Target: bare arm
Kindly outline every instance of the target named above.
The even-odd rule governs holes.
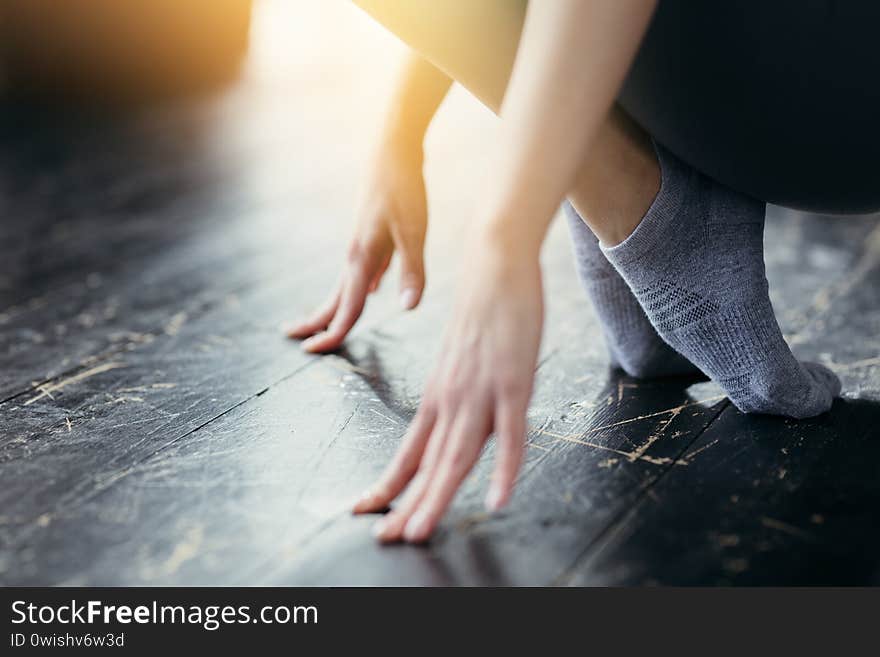
[[[383,143],[407,147],[421,152],[424,136],[436,112],[446,95],[452,83],[451,78],[414,52],[410,52],[403,64],[385,120]]]
[[[656,5],[656,0],[551,0],[530,3],[517,57],[502,108],[502,137],[489,196],[483,207],[482,220],[495,239],[513,242],[505,245],[537,251],[549,224],[564,195],[568,192],[591,144],[617,95]]]
[[[510,497],[522,457],[528,407],[542,331],[543,305],[539,250],[553,215],[570,187],[615,98],[651,16],[657,0],[542,0],[530,2],[521,42],[502,109],[502,140],[487,194],[464,258],[465,270],[439,362],[429,380],[418,411],[397,454],[378,483],[364,494],[354,510],[361,512],[384,508],[406,488],[406,492],[374,530],[381,541],[420,541],[428,539],[476,459],[489,435],[496,434],[496,463],[485,504],[492,510],[502,507]]]
[[[427,222],[427,204],[422,171],[424,134],[451,84],[451,79],[418,55],[411,53],[404,63],[393,95],[363,192],[354,235],[349,245],[347,257],[339,283],[324,304],[309,316],[286,330],[290,338],[309,338],[302,347],[311,352],[323,352],[338,348],[362,313],[368,295],[377,289],[395,250],[401,259],[400,303],[409,310],[419,303],[425,280],[423,253]]]

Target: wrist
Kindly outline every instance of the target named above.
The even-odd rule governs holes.
[[[516,221],[508,216],[481,220],[476,223],[471,236],[477,250],[501,265],[510,264],[515,266],[538,261],[544,236],[526,223]]]
[[[411,121],[397,120],[391,119],[385,128],[380,139],[380,144],[383,151],[399,156],[408,160],[423,160],[423,147],[427,126],[415,125]]]
[[[552,205],[530,184],[516,184],[490,185],[489,193],[485,195],[480,210],[477,214],[476,230],[484,241],[494,244],[516,258],[523,257],[538,258],[546,233],[558,207]]]

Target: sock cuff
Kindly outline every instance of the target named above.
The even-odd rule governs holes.
[[[669,239],[680,211],[693,187],[692,175],[696,172],[652,139],[659,163],[661,175],[660,188],[645,215],[630,236],[618,245],[607,247],[600,243],[600,247],[608,259],[616,265],[626,267],[631,263],[642,259],[645,254],[655,248],[657,244]]]
[[[571,204],[567,200],[563,203],[563,207],[569,229],[573,251],[578,272],[585,284],[620,276],[616,270],[600,250],[598,239],[592,232]]]

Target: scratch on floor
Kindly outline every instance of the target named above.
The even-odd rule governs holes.
[[[360,407],[360,403],[357,403],[341,426],[336,432],[336,435],[333,440],[328,447],[332,446],[333,442],[344,432],[349,424],[356,414]]]
[[[697,449],[690,453],[683,456],[680,460],[690,462],[694,457],[718,443],[720,439],[716,439],[711,442]]]
[[[816,537],[811,533],[789,524],[779,520],[765,516],[761,516],[760,520],[762,525],[767,528],[776,530],[801,539],[809,541],[815,541]]]
[[[51,393],[44,385],[37,382],[33,382],[32,384],[37,390],[41,392],[51,400],[55,400]]]
[[[373,413],[394,424],[401,424],[397,420],[382,413],[372,408],[368,409]]]
[[[870,358],[843,364],[837,364],[833,363],[829,366],[836,372],[853,370],[876,365],[880,365],[880,357],[874,357]]]
[[[666,414],[679,414],[683,409],[726,399],[726,394],[716,396],[686,403],[676,407],[667,409],[623,420],[609,424],[590,428],[584,433],[593,433],[646,419],[652,418]]]
[[[165,326],[164,330],[167,335],[174,336],[178,334],[180,330],[186,322],[189,316],[184,312],[179,312],[173,316]]]
[[[565,435],[541,429],[535,432],[560,440],[582,444],[613,452],[626,457],[632,461],[639,459],[658,464],[672,463],[672,459],[665,458],[659,459],[644,456],[643,452],[649,447],[651,443],[656,441],[671,421],[680,414],[683,409],[725,399],[725,395],[716,396],[691,402],[675,407],[605,425],[590,428],[581,434],[575,435]],[[650,439],[647,446],[640,447],[631,452],[614,449],[588,441],[583,440],[580,436],[620,426],[642,420],[660,416],[666,414],[672,415],[668,421],[663,424],[659,431],[655,431],[652,435],[658,434],[656,438]],[[682,465],[688,465],[687,460],[679,459],[675,462]]]
[[[547,431],[540,431],[540,433],[553,437],[560,441],[564,441],[587,446],[619,455],[624,457],[631,461],[642,460],[655,465],[664,465],[673,463],[673,459],[666,457],[653,457],[617,449],[589,441],[580,439],[572,436],[568,436]]]
[[[167,389],[175,388],[178,384],[174,383],[164,383],[156,383],[148,385],[136,386],[121,388],[116,392],[122,393],[139,392],[146,392],[150,390]]]
[[[562,441],[575,443],[614,453],[624,457],[631,462],[640,460],[657,465],[664,465],[671,464],[685,466],[690,465],[694,456],[717,443],[717,439],[689,455],[674,459],[667,457],[654,457],[646,455],[647,450],[656,442],[664,436],[666,430],[685,407],[725,398],[721,396],[683,405],[663,411],[588,430],[586,434],[602,429],[616,426],[637,420],[668,413],[670,417],[664,421],[651,433],[646,442],[631,451],[616,449],[571,435],[565,435],[543,430],[537,432],[554,438],[558,441]],[[618,459],[609,458],[599,463],[599,467],[607,468],[613,466]],[[682,433],[676,433],[674,437],[679,437]]]
[[[132,402],[137,403],[142,403],[145,401],[143,397],[130,395],[125,395],[121,397],[110,397],[110,401],[106,402],[107,405],[112,404]]]
[[[624,396],[624,390],[630,388],[639,388],[638,384],[630,383],[626,383],[622,380],[619,380],[617,388],[617,402],[618,406],[622,401]]]
[[[123,423],[112,425],[108,428],[114,429],[137,424],[141,424],[163,419],[173,420],[181,415],[180,413],[170,413],[158,408],[153,407],[153,410],[157,411],[158,415],[136,420],[128,420]]]
[[[634,461],[643,456],[654,443],[661,439],[669,425],[677,418],[682,409],[678,409],[670,414],[670,417],[664,421],[650,434],[645,442],[633,451],[631,456],[629,457],[630,461]]]
[[[68,386],[82,381],[99,374],[115,369],[126,366],[124,362],[108,362],[94,367],[71,377],[59,381],[53,384],[40,387],[40,394],[24,402],[24,406],[29,405],[47,396],[51,398],[51,394]]]

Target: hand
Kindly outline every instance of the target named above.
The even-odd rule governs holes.
[[[325,352],[337,349],[362,313],[368,294],[376,291],[396,248],[401,260],[401,303],[406,310],[418,306],[425,283],[423,253],[427,224],[427,202],[422,170],[423,157],[420,146],[391,143],[381,150],[372,168],[359,213],[355,233],[348,248],[348,254],[341,277],[334,291],[320,307],[307,318],[286,329],[288,338],[309,338],[301,345],[308,352]]]
[[[489,435],[494,431],[498,446],[496,462],[485,505],[492,511],[501,508],[509,500],[523,453],[526,419],[542,329],[543,309],[540,269],[537,254],[513,258],[495,246],[485,246],[471,251],[470,263],[439,361],[427,385],[423,400],[399,450],[377,484],[363,495],[354,508],[355,514],[382,510],[409,484],[408,490],[396,507],[378,522],[373,532],[380,541],[422,542],[428,538],[479,455]]]

